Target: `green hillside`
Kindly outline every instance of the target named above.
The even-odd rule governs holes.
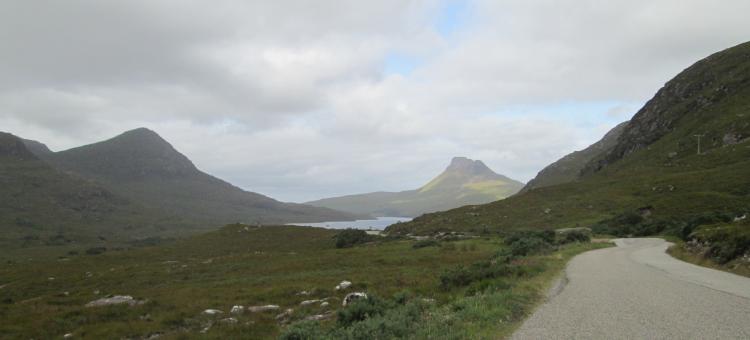
[[[41,246],[72,246],[82,243],[101,243],[104,239],[123,238],[139,238],[157,234],[159,230],[154,226],[155,222],[160,221],[154,211],[116,194],[98,184],[56,170],[30,152],[20,138],[7,133],[0,133],[0,203],[0,242],[5,250],[21,247],[30,248]]]
[[[505,198],[518,192],[524,184],[507,177],[497,174],[487,167],[483,162],[471,160],[463,157],[455,157],[445,171],[422,187],[418,189],[399,192],[379,192],[330,198],[310,202],[306,204],[359,214],[367,214],[375,216],[390,216],[413,217],[425,213],[450,209],[466,205],[487,203]]]
[[[449,211],[424,215],[408,223],[403,223],[389,228],[389,232],[425,234],[449,230],[488,232],[520,228],[544,228],[574,226],[587,226],[612,217],[639,209],[655,220],[681,219],[708,212],[723,212],[740,215],[750,209],[750,83],[750,43],[745,43],[713,55],[692,65],[666,84],[625,126],[615,145],[593,158],[584,168],[577,181],[534,189],[507,199],[485,205],[463,207]],[[697,149],[700,135],[700,155]]]
[[[294,222],[311,222],[356,219],[355,215],[300,204],[284,203],[259,194],[243,190],[197,169],[191,161],[153,131],[142,128],[126,132],[109,140],[55,153],[43,153],[38,155],[58,168],[98,182],[122,196],[163,212],[167,217],[185,220],[181,228],[185,230],[198,228],[204,230],[228,223],[239,222],[254,224],[268,224]]]
[[[584,167],[596,157],[613,148],[616,144],[619,137],[627,125],[627,121],[611,129],[601,140],[583,150],[577,151],[567,155],[541,170],[535,178],[528,182],[526,186],[519,192],[523,193],[538,188],[561,184],[571,182],[577,180]]]

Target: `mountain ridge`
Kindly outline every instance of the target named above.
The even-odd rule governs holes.
[[[389,192],[383,191],[326,198],[306,203],[312,205],[350,212],[382,216],[414,217],[424,213],[454,208],[463,205],[485,203],[510,196],[519,190],[524,184],[496,173],[479,160],[472,160],[465,157],[454,157],[444,171],[424,185],[416,189],[397,192]]]

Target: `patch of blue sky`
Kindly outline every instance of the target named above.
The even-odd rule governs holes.
[[[418,59],[402,53],[395,52],[391,52],[386,55],[384,63],[385,73],[388,74],[399,74],[404,76],[408,76],[413,70],[419,66],[420,62]]]
[[[447,37],[460,30],[468,24],[470,20],[470,0],[444,0],[435,22],[435,30],[444,37]]]
[[[615,125],[632,117],[639,107],[636,103],[632,102],[618,101],[611,100],[609,101],[589,101],[585,102],[573,101],[567,101],[553,104],[537,105],[513,105],[491,113],[506,116],[544,117],[554,119],[560,119],[571,122],[575,125],[584,127],[588,126],[592,127],[604,125]]]

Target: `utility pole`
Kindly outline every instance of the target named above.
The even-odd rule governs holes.
[[[697,134],[693,136],[698,139],[697,146],[697,154],[700,155],[701,153],[701,138],[705,136],[704,134]]]

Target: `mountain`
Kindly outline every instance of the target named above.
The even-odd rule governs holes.
[[[177,219],[183,221],[179,227],[186,231],[190,229],[211,229],[229,223],[240,222],[256,224],[270,224],[292,222],[311,222],[355,219],[359,216],[301,204],[283,203],[259,194],[243,190],[199,170],[192,162],[156,133],[144,128],[138,128],[105,141],[55,153],[39,153],[38,156],[61,170],[100,184],[121,196],[159,211],[168,219]]]
[[[577,151],[567,155],[546,167],[538,173],[536,177],[527,183],[525,187],[519,192],[523,193],[533,189],[566,183],[574,181],[579,178],[584,167],[596,157],[612,149],[616,144],[618,139],[627,125],[627,122],[623,122],[612,129],[599,141],[583,150]]]
[[[377,216],[393,216],[414,217],[424,213],[450,209],[465,205],[482,204],[505,198],[517,192],[524,184],[495,173],[482,162],[478,160],[473,160],[463,157],[454,157],[445,171],[422,187],[418,189],[398,192],[378,192],[330,198],[309,202],[307,204],[360,214],[367,214]]]
[[[612,146],[601,149],[581,170],[577,180],[554,185],[537,187],[507,199],[480,206],[464,207],[444,212],[424,215],[408,223],[404,223],[388,228],[391,233],[416,233],[427,234],[439,231],[455,230],[475,232],[486,231],[501,231],[518,228],[540,228],[590,226],[628,212],[647,211],[651,219],[666,221],[715,212],[740,215],[750,210],[750,105],[750,43],[745,43],[712,55],[690,66],[664,85],[625,125]],[[600,143],[609,145],[613,139],[605,137]]]
[[[17,246],[45,245],[95,240],[99,235],[116,235],[126,232],[133,234],[147,234],[152,226],[146,222],[144,216],[151,212],[95,183],[59,171],[40,159],[27,148],[25,141],[9,133],[0,132],[0,203],[0,241],[5,249]]]

